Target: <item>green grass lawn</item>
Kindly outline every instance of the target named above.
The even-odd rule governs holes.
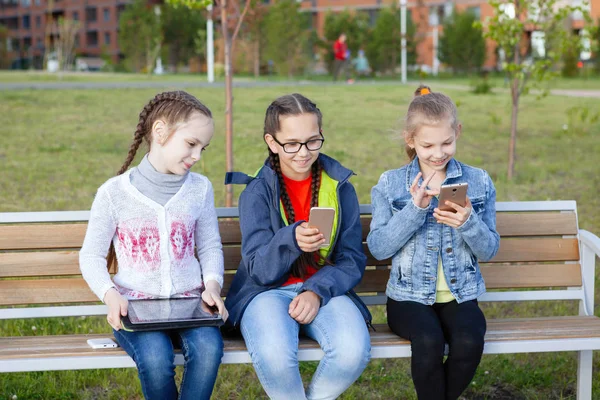
[[[0,91],[0,211],[89,210],[96,189],[119,169],[126,155],[141,107],[156,93],[155,89],[106,90]],[[496,184],[499,201],[528,200],[577,200],[580,227],[600,235],[600,164],[596,162],[600,149],[600,125],[568,120],[568,110],[575,106],[595,113],[600,107],[600,99],[548,97],[538,102],[533,95],[523,98],[519,123],[517,177],[509,183],[506,178],[506,170],[510,121],[510,100],[507,94],[476,96],[466,92],[447,90],[448,94],[458,103],[464,132],[459,141],[457,159],[487,169]],[[266,149],[262,139],[262,123],[266,107],[277,96],[298,90],[318,103],[324,115],[325,152],[357,172],[353,180],[362,204],[370,201],[370,190],[384,170],[398,167],[406,162],[398,130],[414,88],[382,84],[370,85],[251,88],[235,90],[234,152],[236,170],[254,172],[266,157]],[[553,353],[547,354],[500,355],[485,356],[472,385],[465,394],[465,399],[575,399],[576,353]],[[140,399],[141,393],[134,369],[102,370],[3,374],[0,380],[0,400],[17,394],[17,399]],[[409,374],[410,360],[400,360],[373,360],[359,380],[343,395],[343,399],[416,399]],[[224,205],[224,96],[222,88],[189,90],[210,107],[216,117],[216,134],[210,147],[193,170],[208,176],[214,184],[217,206]],[[35,335],[69,333],[110,332],[102,317],[0,321],[0,335]],[[221,368],[214,399],[252,399],[265,398],[251,366],[226,365]],[[483,304],[486,317],[546,315],[576,312],[576,303],[548,302],[543,304]],[[600,398],[600,358],[595,357],[594,398]],[[307,381],[316,368],[316,363],[302,363],[301,370]],[[384,311],[379,307],[375,311],[376,322],[385,323]]]

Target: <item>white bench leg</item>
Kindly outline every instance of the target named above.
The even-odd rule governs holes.
[[[593,355],[593,351],[578,351],[578,368],[577,391],[577,400],[592,400],[592,375]]]

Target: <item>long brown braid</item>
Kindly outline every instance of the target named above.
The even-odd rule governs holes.
[[[321,130],[322,120],[322,114],[315,104],[305,97],[296,93],[289,95],[283,96],[277,99],[271,104],[267,110],[265,120],[264,135],[269,134],[275,137],[276,133],[280,130],[280,124],[279,117],[286,115],[299,115],[305,113],[311,113],[317,116],[319,129]],[[269,149],[269,154],[270,166],[277,175],[280,191],[280,197],[288,223],[291,225],[296,221],[295,214],[290,197],[285,184],[278,154],[274,153]],[[291,275],[297,277],[304,278],[307,267],[310,266],[316,269],[320,268],[323,262],[328,263],[318,252],[311,253],[303,252],[300,256],[293,264],[291,270]],[[318,207],[318,199],[321,182],[322,166],[318,159],[311,165],[311,207]]]
[[[165,138],[165,142],[175,132],[177,125],[186,122],[192,117],[193,113],[199,113],[209,118],[212,118],[212,114],[209,108],[204,105],[194,96],[184,91],[172,91],[159,93],[145,105],[139,115],[138,123],[126,159],[116,175],[122,175],[130,166],[143,140],[150,148],[152,140],[152,126],[156,120],[161,119],[166,123],[169,130],[169,137]],[[107,257],[107,267],[110,273],[116,273],[116,254],[112,242]]]

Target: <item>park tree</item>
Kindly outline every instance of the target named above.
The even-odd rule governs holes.
[[[511,128],[508,159],[507,177],[510,181],[514,176],[519,105],[521,96],[528,93],[531,88],[542,88],[542,84],[549,81],[558,74],[553,68],[560,60],[569,44],[570,33],[565,28],[568,22],[568,17],[575,11],[579,11],[587,15],[586,11],[577,6],[564,6],[556,0],[537,0],[533,1],[517,0],[504,1],[489,0],[494,12],[492,17],[487,19],[485,26],[486,30],[484,36],[494,41],[504,54],[503,69],[510,83],[510,94],[512,103],[511,114]],[[539,51],[532,52],[527,39],[525,32],[532,29],[544,38],[544,47]],[[545,94],[548,90],[543,90],[541,94]]]
[[[9,31],[4,25],[0,25],[0,69],[8,68],[10,64],[10,60],[8,54],[7,43],[9,39]]]
[[[126,7],[119,20],[119,46],[125,55],[127,65],[135,71],[145,70],[149,74],[152,72],[154,64],[159,53],[163,38],[161,24],[152,7],[148,6],[147,2],[143,0],[136,0]]]
[[[455,10],[452,15],[443,22],[443,33],[440,38],[439,43],[438,57],[441,62],[451,67],[454,72],[466,72],[479,71],[485,62],[486,52],[486,45],[481,25],[475,24],[476,18],[474,14],[468,11],[463,12],[459,12]]]
[[[203,10],[194,9],[190,10],[183,7],[175,7],[166,3],[161,14],[161,22],[164,35],[164,41],[163,45],[168,49],[169,64],[177,66],[188,61],[196,52],[196,38],[206,31],[206,21]]]
[[[291,78],[299,69],[305,65],[310,28],[309,14],[299,12],[300,6],[295,0],[280,0],[274,4],[270,8],[264,22],[265,35],[269,38],[266,45],[265,54],[268,59],[273,60],[276,69],[280,75],[287,75]]]
[[[381,9],[369,40],[366,46],[366,54],[373,69],[382,73],[391,72],[393,73],[400,62],[401,53],[400,10],[394,5],[390,8]],[[407,65],[416,64],[416,27],[411,18],[407,18],[407,29],[406,33],[407,45]]]
[[[266,40],[267,36],[265,33],[265,19],[270,8],[261,0],[251,0],[250,5],[245,17],[243,26],[244,32],[244,36],[250,40],[252,44],[252,55],[254,76],[259,78],[260,74],[261,56],[264,52],[263,49],[269,41]]]
[[[245,16],[250,8],[251,0],[218,0],[214,2],[220,14],[221,29],[224,46],[225,88],[225,119],[226,141],[226,171],[230,172],[233,171],[233,116],[232,57],[235,41],[240,31]],[[168,4],[176,7],[181,6],[191,10],[196,9],[204,9],[212,5],[212,0],[166,0]],[[227,185],[226,192],[226,206],[229,207],[233,205],[233,189],[232,185]]]
[[[65,71],[71,68],[74,62],[75,39],[81,25],[79,21],[60,17],[57,22],[57,27],[58,37],[55,42],[55,48],[60,68]]]

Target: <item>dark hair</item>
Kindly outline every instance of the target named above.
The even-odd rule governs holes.
[[[322,114],[316,104],[300,94],[295,93],[282,96],[273,101],[266,111],[263,136],[269,134],[276,138],[276,133],[280,131],[280,117],[299,115],[307,113],[316,115],[320,132],[322,125]],[[281,170],[280,162],[278,154],[272,152],[269,147],[269,157],[271,167],[276,174],[278,179],[280,190],[280,196],[287,219],[290,225],[295,222],[295,215],[289,195],[287,191]],[[291,273],[292,276],[303,278],[305,274],[307,265],[317,269],[321,266],[319,261],[326,262],[317,251],[316,254],[318,261],[315,258],[315,253],[309,253],[303,252],[300,257],[296,260],[292,266]],[[318,159],[313,164],[311,168],[312,181],[311,186],[311,207],[318,207],[318,197],[321,181],[322,167]]]
[[[405,118],[404,135],[405,139],[414,137],[423,124],[436,124],[445,118],[449,121],[452,128],[457,133],[459,123],[456,104],[447,96],[438,92],[432,92],[428,86],[420,85],[415,91],[413,99],[410,104]],[[416,157],[416,150],[406,144],[405,149],[410,161]]]
[[[149,102],[144,107],[140,113],[138,123],[126,159],[116,175],[121,175],[128,169],[134,158],[143,140],[150,147],[152,140],[151,135],[153,123],[158,119],[164,120],[169,130],[169,137],[174,133],[178,124],[188,121],[192,114],[196,112],[212,119],[212,112],[194,96],[184,91],[172,91],[159,93]],[[116,272],[116,256],[114,246],[111,244],[107,257],[107,266],[110,272]]]

